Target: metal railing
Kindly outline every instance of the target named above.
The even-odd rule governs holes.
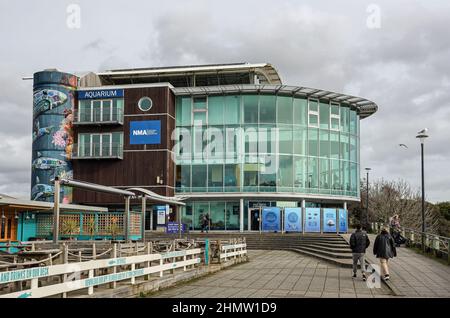
[[[114,158],[123,159],[123,143],[113,142],[111,143],[89,143],[84,145],[80,144],[74,144],[73,148],[73,152],[72,159],[86,159],[109,158]]]
[[[98,109],[89,109],[85,111],[80,111],[78,110],[74,111],[74,124],[123,124],[124,120],[124,113],[122,109],[117,108],[115,109],[113,108],[112,110]]]
[[[426,250],[432,253],[438,257],[445,257],[446,256],[448,264],[450,264],[450,238],[409,228],[403,227],[393,229],[400,232],[400,233],[406,240],[407,245],[413,247],[422,245],[422,237],[424,242]],[[373,222],[371,225],[375,232],[378,233],[381,231],[382,226],[386,226],[391,229],[390,225],[385,223],[379,222]]]
[[[161,279],[167,272],[174,274],[176,270],[186,271],[195,270],[201,265],[210,265],[215,258],[216,263],[227,262],[231,261],[235,263],[247,258],[245,239],[240,239],[201,241],[177,239],[175,240],[159,240],[147,242],[124,243],[98,242],[68,242],[56,244],[49,241],[41,242],[22,242],[21,252],[16,254],[14,260],[0,257],[0,298],[37,298],[58,295],[65,297],[81,293],[94,294],[94,286],[102,286],[108,288],[116,288],[118,281],[128,282],[132,285],[153,279]]]

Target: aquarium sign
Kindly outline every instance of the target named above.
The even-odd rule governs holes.
[[[320,208],[306,208],[305,219],[305,232],[320,232]]]
[[[295,208],[286,208],[284,209],[285,225],[284,227],[286,232],[301,232],[302,230],[302,209],[297,207]]]
[[[77,94],[79,100],[90,99],[103,99],[120,98],[124,97],[124,90],[122,89],[107,89],[105,90],[86,90],[78,91]]]
[[[278,207],[264,207],[262,210],[262,230],[265,231],[280,231],[280,208]]]
[[[343,209],[339,209],[339,232],[348,232],[348,223],[347,210]]]
[[[147,121],[134,121],[130,122],[130,144],[161,144],[161,120],[149,120]]]
[[[337,217],[336,213],[336,209],[329,209],[325,208],[324,210],[323,208],[323,232],[332,232],[336,233],[337,229],[336,223],[337,221],[336,217]]]

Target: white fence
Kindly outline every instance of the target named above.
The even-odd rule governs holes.
[[[66,298],[72,292],[70,296],[86,294],[91,296],[94,292],[94,286],[102,286],[108,288],[115,288],[118,281],[127,281],[132,285],[136,284],[136,278],[143,278],[149,280],[151,276],[162,277],[167,270],[173,273],[177,268],[186,271],[191,270],[200,264],[205,264],[205,257],[209,257],[212,246],[208,244],[203,248],[196,246],[187,249],[156,253],[152,253],[153,248],[150,243],[146,254],[121,257],[115,257],[83,261],[81,256],[78,261],[46,266],[41,266],[5,271],[0,271],[0,294],[2,289],[9,289],[6,294],[1,294],[0,298],[37,298],[61,295]],[[212,245],[216,246],[218,262],[247,258],[247,253],[245,240],[231,240],[223,245],[221,241],[215,241]],[[113,256],[117,255],[117,246],[113,245]],[[136,245],[130,252],[136,253],[140,251]],[[176,248],[175,240],[170,248]],[[128,254],[122,248],[121,253]]]

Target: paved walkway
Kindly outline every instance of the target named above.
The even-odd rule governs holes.
[[[234,298],[295,297],[326,297],[358,298],[391,297],[391,291],[383,284],[378,288],[368,288],[360,277],[355,280],[351,278],[351,269],[339,267],[313,258],[289,251],[257,251],[249,250],[250,261],[219,272],[212,275],[186,284],[161,291],[150,296],[166,298],[170,297],[185,298],[203,297],[208,298]]]
[[[397,249],[397,257],[389,261],[390,275],[391,276],[390,283],[394,286],[396,291],[405,296],[412,297],[450,297],[450,266],[441,263],[429,257],[417,253],[413,250],[405,247],[401,247]],[[373,254],[373,245],[376,235],[368,235],[371,241],[371,245],[367,251],[368,260],[372,263],[380,264]]]

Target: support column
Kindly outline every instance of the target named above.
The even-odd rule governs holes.
[[[343,205],[344,210],[347,210],[347,202],[345,201]]]
[[[129,223],[130,205],[130,198],[131,197],[127,196],[125,198],[125,205],[124,218],[123,222],[124,226],[125,242],[129,240]]]
[[[243,232],[244,230],[244,200],[242,197],[240,200],[240,232]]]
[[[53,243],[57,243],[59,235],[59,224],[60,200],[60,181],[57,175],[54,180],[54,198],[53,225]]]
[[[303,235],[305,232],[305,228],[306,220],[305,221],[306,215],[306,203],[305,199],[302,199],[301,204],[302,221],[302,231]]]
[[[145,228],[146,210],[146,198],[145,194],[142,198],[142,206],[141,223],[141,228],[142,242],[145,242]]]

